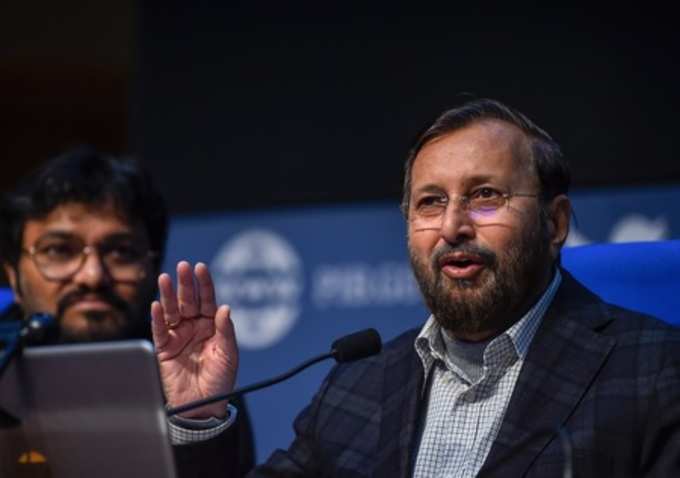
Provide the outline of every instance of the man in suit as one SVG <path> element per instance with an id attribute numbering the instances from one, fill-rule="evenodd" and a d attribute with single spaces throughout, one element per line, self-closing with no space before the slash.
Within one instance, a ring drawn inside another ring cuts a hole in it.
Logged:
<path id="1" fill-rule="evenodd" d="M 433 476 L 554 476 L 572 472 L 577 476 L 678 476 L 680 456 L 680 333 L 658 321 L 602 302 L 560 267 L 560 251 L 568 234 L 571 209 L 568 193 L 570 174 L 556 141 L 522 114 L 495 100 L 472 100 L 439 116 L 417 139 L 406 161 L 403 203 L 412 267 L 431 315 L 421 329 L 409 331 L 386 345 L 381 355 L 334 368 L 313 400 L 295 421 L 296 438 L 287 451 L 276 451 L 252 476 L 428 477 Z M 153 330 L 161 369 L 179 359 L 202 367 L 185 368 L 181 377 L 164 376 L 164 385 L 171 404 L 204 397 L 184 384 L 201 383 L 213 393 L 231 390 L 239 359 L 227 306 L 216 307 L 210 275 L 202 264 L 193 269 L 185 262 L 179 264 L 177 293 L 168 275 L 160 276 L 160 300 L 152 305 Z M 199 337 L 215 339 L 213 348 L 206 351 L 186 347 Z M 239 445 L 218 435 L 207 442 L 223 440 L 229 448 Z"/>
<path id="2" fill-rule="evenodd" d="M 60 343 L 141 338 L 151 338 L 148 308 L 156 293 L 156 280 L 164 255 L 168 221 L 164 201 L 152 183 L 150 175 L 134 160 L 99 154 L 83 147 L 54 158 L 27 180 L 24 185 L 3 199 L 0 218 L 0 258 L 16 300 L 0 317 L 3 322 L 20 321 L 34 313 L 43 312 L 55 316 L 58 322 Z M 253 466 L 252 438 L 246 411 L 241 404 L 241 417 L 229 432 L 243 442 L 240 458 L 231 457 L 245 470 Z M 175 438 L 177 457 L 192 456 L 194 447 L 180 436 Z M 213 460 L 205 466 L 207 470 L 219 469 L 224 454 L 214 454 Z M 202 424 L 184 420 L 183 425 L 200 429 Z M 196 468 L 192 467 L 187 476 L 198 476 Z"/>

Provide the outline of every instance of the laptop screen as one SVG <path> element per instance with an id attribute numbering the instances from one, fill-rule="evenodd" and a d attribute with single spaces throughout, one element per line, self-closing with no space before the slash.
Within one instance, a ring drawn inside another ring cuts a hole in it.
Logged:
<path id="1" fill-rule="evenodd" d="M 151 344 L 142 340 L 34 347 L 24 349 L 22 356 L 13 362 L 0 380 L 0 409 L 22 421 L 18 426 L 5 426 L 0 429 L 0 476 L 50 476 L 54 478 L 81 476 L 114 477 L 175 477 L 174 460 L 168 435 L 160 382 L 155 358 Z"/>

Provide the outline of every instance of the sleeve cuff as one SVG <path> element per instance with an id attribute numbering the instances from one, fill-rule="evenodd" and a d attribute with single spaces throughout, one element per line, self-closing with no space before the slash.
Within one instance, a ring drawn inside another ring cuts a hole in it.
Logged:
<path id="1" fill-rule="evenodd" d="M 181 417 L 176 415 L 168 418 L 168 427 L 170 439 L 172 445 L 183 445 L 195 443 L 211 439 L 220 434 L 231 426 L 235 422 L 238 412 L 237 408 L 230 404 L 227 404 L 227 415 L 225 419 L 221 419 L 216 417 L 212 417 L 205 419 L 194 419 Z"/>

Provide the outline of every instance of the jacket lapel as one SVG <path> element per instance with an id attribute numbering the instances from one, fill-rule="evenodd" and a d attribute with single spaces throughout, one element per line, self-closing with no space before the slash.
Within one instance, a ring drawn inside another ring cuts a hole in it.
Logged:
<path id="1" fill-rule="evenodd" d="M 417 445 L 416 441 L 419 424 L 419 415 L 423 402 L 423 366 L 415 352 L 413 344 L 418 331 L 414 331 L 407 340 L 407 346 L 401 348 L 395 356 L 388 361 L 385 366 L 382 405 L 382 414 L 380 426 L 380 435 L 377 458 L 373 476 L 377 477 L 404 478 L 411 477 L 413 451 Z"/>
<path id="2" fill-rule="evenodd" d="M 615 344 L 615 339 L 601 335 L 596 331 L 611 320 L 603 312 L 601 300 L 582 286 L 566 272 L 562 270 L 563 281 L 533 340 L 510 401 L 500 431 L 480 472 L 480 476 L 522 476 L 541 452 L 555 436 L 584 395 Z"/>

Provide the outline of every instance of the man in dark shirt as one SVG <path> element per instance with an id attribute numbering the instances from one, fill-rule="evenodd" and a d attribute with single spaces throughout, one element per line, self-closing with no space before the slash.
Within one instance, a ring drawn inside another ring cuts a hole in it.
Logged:
<path id="1" fill-rule="evenodd" d="M 156 281 L 164 255 L 168 224 L 164 201 L 155 188 L 148 173 L 134 159 L 116 158 L 82 148 L 53 159 L 14 192 L 3 199 L 0 220 L 0 259 L 16 300 L 0 317 L 1 321 L 20 321 L 34 313 L 42 312 L 56 316 L 59 326 L 59 343 L 74 342 L 150 338 L 149 305 L 157 292 Z M 238 460 L 243 472 L 254 465 L 251 429 L 241 402 L 239 417 L 234 427 L 242 443 Z M 192 455 L 192 445 L 175 446 L 177 455 Z M 219 455 L 215 455 L 216 461 L 205 466 L 219 471 Z M 196 470 L 192 469 L 188 476 L 196 476 Z"/>
<path id="2" fill-rule="evenodd" d="M 387 344 L 379 355 L 333 368 L 310 405 L 295 420 L 296 437 L 287 450 L 278 450 L 251 475 L 261 477 L 445 477 L 574 476 L 680 476 L 680 331 L 651 318 L 608 304 L 575 280 L 560 264 L 560 252 L 570 228 L 569 169 L 556 142 L 523 114 L 495 100 L 479 99 L 442 113 L 417 139 L 407 159 L 403 203 L 412 268 L 431 314 L 422 328 L 409 331 Z M 167 274 L 160 275 L 160 301 L 152 304 L 153 332 L 168 400 L 170 404 L 203 398 L 201 391 L 229 393 L 233 386 L 239 356 L 227 305 L 216 304 L 211 278 L 205 266 L 179 262 L 177 292 Z M 173 374 L 177 361 L 202 365 Z M 197 340 L 211 341 L 213 348 L 191 347 Z M 203 387 L 184 387 L 185 383 L 201 383 Z M 206 410 L 208 417 L 221 410 Z"/>

